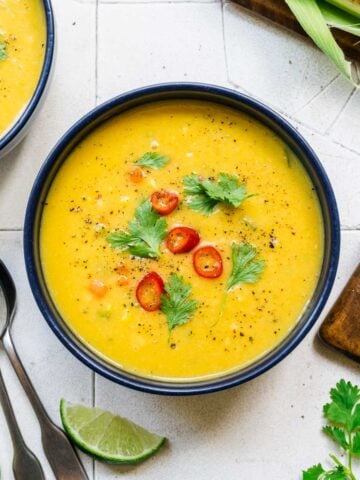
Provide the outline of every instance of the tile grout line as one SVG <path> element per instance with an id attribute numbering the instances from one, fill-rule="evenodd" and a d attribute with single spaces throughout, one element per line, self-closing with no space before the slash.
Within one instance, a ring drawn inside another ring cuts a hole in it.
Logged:
<path id="1" fill-rule="evenodd" d="M 230 74 L 228 58 L 226 44 L 225 23 L 225 7 L 227 3 L 227 1 L 225 0 L 221 0 L 222 16 L 222 23 L 223 45 L 225 59 L 226 73 L 226 75 L 227 81 L 231 87 L 235 89 L 236 90 L 242 90 L 242 87 L 234 82 L 231 77 Z M 250 92 L 245 92 L 248 93 L 250 96 Z"/>
<path id="2" fill-rule="evenodd" d="M 350 93 L 347 99 L 338 113 L 336 117 L 327 129 L 326 128 L 325 135 L 330 136 L 331 132 L 333 128 L 337 123 L 338 122 L 347 106 L 348 105 L 355 94 L 357 90 L 355 86 L 352 91 Z"/>
<path id="3" fill-rule="evenodd" d="M 222 32 L 223 50 L 226 73 L 227 82 L 231 84 L 229 72 L 228 59 L 226 44 L 225 29 L 225 14 L 224 12 L 225 4 L 224 0 L 221 0 L 221 6 L 222 26 Z"/>
<path id="4" fill-rule="evenodd" d="M 23 228 L 21 227 L 9 228 L 3 227 L 5 228 L 0 228 L 0 232 L 23 232 Z"/>
<path id="5" fill-rule="evenodd" d="M 316 134 L 323 138 L 357 156 L 360 156 L 360 152 L 342 143 L 331 136 L 331 131 L 346 107 L 357 90 L 354 87 L 347 100 L 328 129 L 324 132 L 313 127 L 305 123 L 294 116 L 294 113 L 289 113 L 280 108 L 273 106 L 275 105 L 269 104 L 272 109 L 279 113 L 291 122 L 292 121 L 307 129 L 311 132 Z M 254 98 L 262 103 L 263 100 L 242 87 L 242 86 L 236 83 L 231 77 L 228 66 L 227 55 L 227 51 L 225 39 L 225 19 L 224 10 L 225 6 L 235 4 L 240 9 L 245 8 L 233 1 L 235 0 L 222 0 L 223 22 L 223 31 L 225 55 L 227 75 L 227 79 L 230 86 L 236 90 L 239 90 L 249 96 Z M 249 15 L 256 16 L 252 11 L 248 11 Z M 332 81 L 336 81 L 336 77 L 332 80 Z"/>
<path id="6" fill-rule="evenodd" d="M 339 78 L 341 74 L 339 73 L 334 77 L 314 95 L 303 105 L 294 111 L 290 113 L 291 116 L 295 116 L 301 112 L 312 103 L 320 96 L 325 92 L 326 92 L 329 87 Z"/>
<path id="7" fill-rule="evenodd" d="M 99 0 L 96 0 L 95 11 L 95 96 L 94 101 L 95 105 L 93 106 L 96 106 L 98 101 L 98 45 L 99 23 Z"/>

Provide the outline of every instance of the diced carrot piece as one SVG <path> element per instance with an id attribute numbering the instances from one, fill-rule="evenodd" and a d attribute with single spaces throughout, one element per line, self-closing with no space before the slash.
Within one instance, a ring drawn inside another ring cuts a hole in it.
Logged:
<path id="1" fill-rule="evenodd" d="M 125 286 L 129 284 L 129 278 L 125 275 L 120 275 L 117 281 L 117 285 L 120 286 Z"/>
<path id="2" fill-rule="evenodd" d="M 131 182 L 135 183 L 139 183 L 143 180 L 144 176 L 144 173 L 142 168 L 138 166 L 135 166 L 129 173 L 129 177 Z"/>
<path id="3" fill-rule="evenodd" d="M 107 292 L 107 288 L 105 284 L 102 281 L 94 279 L 90 282 L 89 287 L 90 292 L 95 296 L 95 297 L 100 298 L 104 297 Z"/>
<path id="4" fill-rule="evenodd" d="M 123 262 L 119 262 L 117 266 L 116 266 L 114 270 L 117 274 L 125 276 L 129 273 L 129 269 L 127 265 Z"/>

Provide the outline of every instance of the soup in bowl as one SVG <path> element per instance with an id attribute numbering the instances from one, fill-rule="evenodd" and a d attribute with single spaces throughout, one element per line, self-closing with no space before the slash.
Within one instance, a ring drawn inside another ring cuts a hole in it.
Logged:
<path id="1" fill-rule="evenodd" d="M 93 369 L 120 383 L 150 392 L 184 394 L 214 391 L 243 382 L 265 371 L 287 355 L 305 335 L 319 315 L 332 286 L 339 254 L 339 226 L 336 205 L 328 180 L 316 156 L 298 133 L 275 113 L 251 99 L 231 90 L 199 84 L 168 84 L 141 89 L 118 97 L 92 111 L 70 130 L 50 154 L 35 183 L 28 205 L 25 228 L 25 256 L 31 286 L 42 312 L 52 328 L 69 349 Z"/>
<path id="2" fill-rule="evenodd" d="M 1 0 L 0 5 L 0 140 L 0 157 L 11 149 L 21 139 L 25 132 L 25 127 L 37 108 L 46 86 L 50 72 L 52 61 L 54 45 L 54 31 L 53 18 L 50 0 L 28 0 L 19 2 L 18 0 Z"/>

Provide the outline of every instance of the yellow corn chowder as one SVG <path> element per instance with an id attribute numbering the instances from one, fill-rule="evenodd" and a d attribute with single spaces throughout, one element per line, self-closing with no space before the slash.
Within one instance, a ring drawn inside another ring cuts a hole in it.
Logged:
<path id="1" fill-rule="evenodd" d="M 149 378 L 176 381 L 202 380 L 226 374 L 249 365 L 278 345 L 295 326 L 311 298 L 318 280 L 323 258 L 323 222 L 317 195 L 303 166 L 278 136 L 265 126 L 241 112 L 219 104 L 195 100 L 166 100 L 137 107 L 111 118 L 86 136 L 71 152 L 56 175 L 48 193 L 42 215 L 40 238 L 40 250 L 43 273 L 54 303 L 67 324 L 81 341 L 103 358 L 122 369 Z"/>
<path id="2" fill-rule="evenodd" d="M 44 8 L 42 0 L 0 0 L 0 139 L 9 130 L 20 116 L 32 97 L 38 83 L 43 65 L 46 42 L 46 24 Z"/>

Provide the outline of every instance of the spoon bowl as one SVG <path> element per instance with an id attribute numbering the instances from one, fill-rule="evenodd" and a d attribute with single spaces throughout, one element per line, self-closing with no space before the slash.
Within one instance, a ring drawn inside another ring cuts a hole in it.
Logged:
<path id="1" fill-rule="evenodd" d="M 0 315 L 0 339 L 2 340 L 5 333 L 7 329 L 11 327 L 11 325 L 16 309 L 16 289 L 13 281 L 11 276 L 1 259 L 0 261 L 0 286 L 5 303 L 5 315 Z"/>

